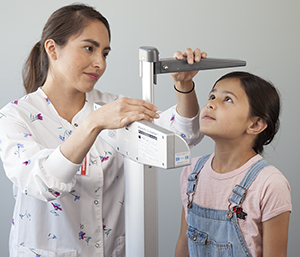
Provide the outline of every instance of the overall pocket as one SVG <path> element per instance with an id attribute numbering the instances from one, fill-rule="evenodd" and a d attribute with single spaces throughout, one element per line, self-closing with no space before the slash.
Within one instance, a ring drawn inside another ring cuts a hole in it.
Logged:
<path id="1" fill-rule="evenodd" d="M 188 242 L 189 250 L 190 257 L 202 256 L 213 257 L 232 257 L 232 247 L 231 243 L 227 242 L 217 242 L 210 238 L 209 237 L 207 233 L 202 232 L 197 229 L 190 226 L 189 226 L 187 231 L 186 234 L 188 238 Z"/>

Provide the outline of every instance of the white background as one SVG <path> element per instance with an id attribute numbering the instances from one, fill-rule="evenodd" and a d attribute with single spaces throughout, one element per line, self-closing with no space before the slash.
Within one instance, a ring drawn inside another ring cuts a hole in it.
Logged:
<path id="1" fill-rule="evenodd" d="M 266 150 L 265 158 L 281 170 L 289 181 L 292 189 L 293 212 L 291 216 L 289 235 L 288 256 L 299 256 L 300 222 L 299 184 L 300 180 L 299 136 L 297 131 L 300 127 L 299 117 L 300 103 L 299 99 L 300 35 L 299 29 L 300 21 L 300 1 L 296 0 L 189 0 L 153 0 L 149 1 L 137 0 L 112 0 L 106 1 L 92 0 L 87 2 L 107 17 L 111 25 L 112 34 L 111 51 L 108 61 L 108 69 L 96 86 L 99 90 L 122 94 L 141 99 L 141 81 L 139 77 L 138 50 L 140 46 L 147 45 L 157 47 L 163 59 L 171 57 L 176 50 L 183 50 L 187 47 L 198 47 L 208 52 L 210 57 L 243 59 L 247 61 L 247 67 L 239 69 L 251 72 L 273 82 L 281 93 L 283 106 L 281 118 L 281 128 L 275 140 Z M 39 40 L 43 26 L 52 12 L 60 7 L 74 1 L 50 0 L 1 0 L 0 31 L 0 76 L 1 80 L 0 107 L 13 100 L 20 98 L 24 93 L 21 77 L 22 66 L 32 47 Z M 174 170 L 159 170 L 159 257 L 173 256 L 180 225 L 181 205 L 179 186 L 180 169 Z M 0 249 L 1 257 L 8 256 L 8 238 L 14 201 L 12 195 L 12 186 L 1 166 L 0 176 L 1 218 Z M 162 111 L 176 102 L 172 81 L 169 75 L 158 75 L 158 84 L 155 89 L 155 103 Z M 214 81 L 222 75 L 235 69 L 224 69 L 200 72 L 195 79 L 199 103 L 203 106 Z M 191 150 L 193 156 L 213 152 L 213 142 L 206 137 L 203 142 Z"/>

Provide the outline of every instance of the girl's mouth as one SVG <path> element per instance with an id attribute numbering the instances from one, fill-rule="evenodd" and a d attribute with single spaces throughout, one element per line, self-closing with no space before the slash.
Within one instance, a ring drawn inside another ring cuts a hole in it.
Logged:
<path id="1" fill-rule="evenodd" d="M 203 117 L 203 119 L 210 120 L 214 120 L 216 119 L 207 114 L 204 114 Z"/>

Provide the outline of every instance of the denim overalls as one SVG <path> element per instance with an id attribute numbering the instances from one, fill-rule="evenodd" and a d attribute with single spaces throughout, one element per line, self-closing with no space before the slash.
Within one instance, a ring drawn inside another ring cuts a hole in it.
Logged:
<path id="1" fill-rule="evenodd" d="M 194 203 L 193 202 L 193 197 L 195 193 L 198 181 L 198 176 L 202 168 L 209 157 L 209 155 L 200 158 L 197 162 L 191 174 L 189 175 L 187 188 L 188 202 L 187 208 L 188 212 L 188 229 L 186 233 L 188 238 L 189 253 L 191 257 L 199 256 L 204 257 L 243 257 L 245 256 L 250 257 L 251 255 L 247 247 L 238 224 L 237 217 L 244 219 L 247 214 L 243 212 L 241 206 L 245 198 L 247 190 L 258 174 L 263 168 L 270 164 L 262 158 L 252 165 L 240 183 L 234 187 L 232 196 L 228 199 L 229 203 L 228 210 L 218 210 L 201 207 Z M 232 203 L 236 205 L 232 209 L 231 206 Z"/>

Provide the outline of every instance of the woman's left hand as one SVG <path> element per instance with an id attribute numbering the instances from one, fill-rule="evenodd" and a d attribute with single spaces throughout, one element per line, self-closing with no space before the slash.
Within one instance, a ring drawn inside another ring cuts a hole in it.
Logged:
<path id="1" fill-rule="evenodd" d="M 183 53 L 179 51 L 175 52 L 173 57 L 176 59 L 181 60 L 185 57 L 186 59 L 187 57 L 187 61 L 191 66 L 194 62 L 198 62 L 202 59 L 200 58 L 206 58 L 207 54 L 206 52 L 200 52 L 202 51 L 198 48 L 197 47 L 194 51 L 190 48 L 187 48 L 184 53 Z M 170 74 L 174 81 L 177 82 L 191 81 L 194 76 L 198 73 L 198 70 L 194 71 L 180 72 Z"/>

